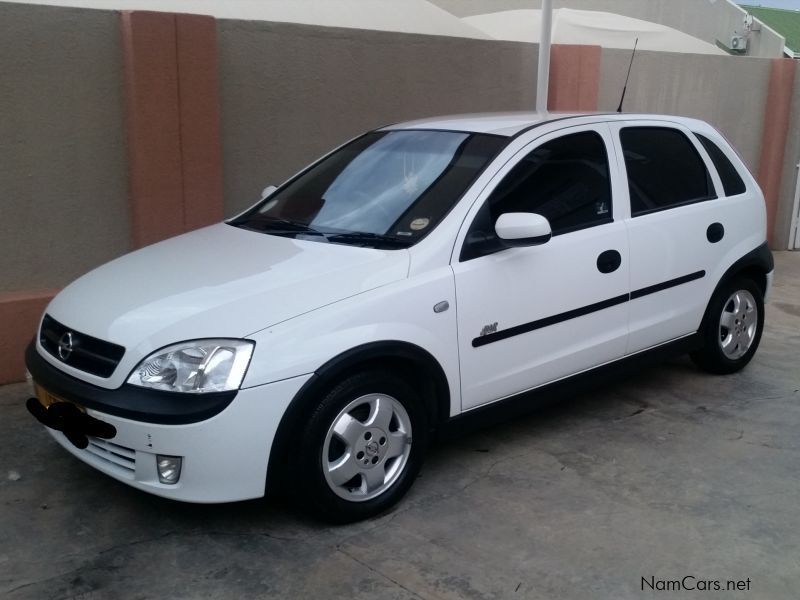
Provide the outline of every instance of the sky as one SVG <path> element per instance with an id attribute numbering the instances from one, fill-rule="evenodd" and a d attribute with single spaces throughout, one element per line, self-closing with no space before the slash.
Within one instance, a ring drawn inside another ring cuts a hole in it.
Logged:
<path id="1" fill-rule="evenodd" d="M 796 10 L 800 10 L 800 0 L 735 0 L 739 4 L 743 4 L 747 5 Z"/>

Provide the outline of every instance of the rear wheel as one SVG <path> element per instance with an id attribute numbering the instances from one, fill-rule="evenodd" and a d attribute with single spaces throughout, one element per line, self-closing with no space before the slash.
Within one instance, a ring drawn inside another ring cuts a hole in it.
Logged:
<path id="1" fill-rule="evenodd" d="M 370 371 L 345 378 L 325 396 L 303 429 L 294 462 L 293 475 L 298 480 L 299 500 L 316 515 L 330 521 L 345 522 L 366 518 L 384 511 L 398 501 L 411 486 L 422 464 L 428 437 L 428 421 L 424 403 L 414 389 L 392 372 Z"/>
<path id="2" fill-rule="evenodd" d="M 694 362 L 701 368 L 712 373 L 725 374 L 740 370 L 751 360 L 758 347 L 763 329 L 764 319 L 763 294 L 757 284 L 749 279 L 737 278 L 719 288 L 710 303 L 702 328 L 703 348 L 691 355 Z"/>

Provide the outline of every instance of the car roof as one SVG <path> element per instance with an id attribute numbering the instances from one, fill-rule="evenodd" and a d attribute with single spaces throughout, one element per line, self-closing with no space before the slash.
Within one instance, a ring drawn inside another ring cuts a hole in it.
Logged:
<path id="1" fill-rule="evenodd" d="M 656 120 L 682 124 L 688 127 L 707 126 L 700 121 L 677 116 L 615 113 L 509 112 L 501 113 L 476 113 L 433 117 L 398 123 L 381 128 L 381 130 L 426 129 L 491 134 L 511 137 L 527 129 L 555 121 L 572 121 L 576 124 L 605 121 Z"/>

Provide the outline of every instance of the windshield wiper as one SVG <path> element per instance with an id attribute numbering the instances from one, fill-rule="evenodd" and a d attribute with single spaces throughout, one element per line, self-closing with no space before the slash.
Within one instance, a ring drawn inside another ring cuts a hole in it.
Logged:
<path id="1" fill-rule="evenodd" d="M 243 226 L 280 235 L 301 233 L 311 235 L 315 235 L 325 237 L 328 235 L 305 224 L 296 221 L 280 218 L 269 217 L 269 218 L 260 219 L 256 220 L 252 219 L 244 222 L 238 222 L 232 223 L 238 226 Z"/>
<path id="2" fill-rule="evenodd" d="M 391 236 L 367 232 L 347 232 L 343 233 L 327 233 L 328 240 L 335 243 L 364 243 L 372 245 L 384 245 L 396 248 L 406 248 L 412 245 L 412 241 Z"/>
<path id="3" fill-rule="evenodd" d="M 367 232 L 349 232 L 323 231 L 315 229 L 306 224 L 288 219 L 268 217 L 230 223 L 237 226 L 248 228 L 276 235 L 292 235 L 301 234 L 319 236 L 329 242 L 347 244 L 364 244 L 377 247 L 406 248 L 414 244 L 411 240 L 385 235 Z"/>

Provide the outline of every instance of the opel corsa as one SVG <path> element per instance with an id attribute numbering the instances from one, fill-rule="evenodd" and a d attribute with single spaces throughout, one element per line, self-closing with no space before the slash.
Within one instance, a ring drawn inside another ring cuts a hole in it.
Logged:
<path id="1" fill-rule="evenodd" d="M 726 140 L 709 124 L 687 118 L 645 115 L 543 115 L 518 113 L 443 117 L 388 126 L 362 135 L 315 162 L 236 218 L 143 248 L 98 268 L 66 287 L 48 306 L 25 358 L 37 394 L 26 405 L 66 450 L 93 467 L 135 488 L 180 501 L 214 503 L 256 498 L 275 488 L 288 489 L 314 513 L 339 522 L 364 518 L 385 510 L 403 496 L 418 475 L 432 433 L 454 419 L 507 400 L 535 397 L 577 378 L 591 382 L 599 373 L 652 353 L 688 352 L 699 367 L 715 374 L 741 370 L 756 353 L 764 322 L 764 300 L 772 281 L 773 260 L 765 242 L 765 202 L 756 182 Z"/>

